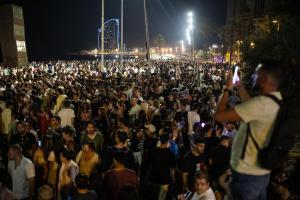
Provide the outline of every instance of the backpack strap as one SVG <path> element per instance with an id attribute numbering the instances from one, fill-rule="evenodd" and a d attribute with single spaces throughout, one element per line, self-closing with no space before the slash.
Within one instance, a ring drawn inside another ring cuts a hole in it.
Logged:
<path id="1" fill-rule="evenodd" d="M 247 129 L 245 141 L 243 147 L 242 156 L 241 154 L 241 159 L 244 159 L 247 145 L 248 143 L 249 134 L 250 128 L 248 123 L 247 125 Z"/>
<path id="2" fill-rule="evenodd" d="M 265 95 L 263 95 L 271 99 L 280 106 L 281 106 L 282 102 L 282 100 L 278 100 L 280 99 L 275 96 L 276 95 L 267 94 Z"/>
<path id="3" fill-rule="evenodd" d="M 249 135 L 253 142 L 255 146 L 258 151 L 262 151 L 261 150 L 259 146 L 252 133 L 249 127 Z M 249 126 L 249 125 L 248 124 L 248 126 Z"/>
<path id="4" fill-rule="evenodd" d="M 241 154 L 241 159 L 244 159 L 246 151 L 246 148 L 248 143 L 249 137 L 250 137 L 254 144 L 257 150 L 259 151 L 261 150 L 253 135 L 251 131 L 250 126 L 251 125 L 247 124 L 247 132 L 245 142 L 243 147 L 242 156 Z"/>

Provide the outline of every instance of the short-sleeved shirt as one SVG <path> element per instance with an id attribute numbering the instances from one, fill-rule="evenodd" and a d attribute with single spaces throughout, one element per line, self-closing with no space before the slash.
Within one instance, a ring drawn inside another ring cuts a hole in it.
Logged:
<path id="1" fill-rule="evenodd" d="M 116 152 L 124 152 L 126 155 L 125 160 L 125 164 L 126 168 L 132 169 L 134 170 L 136 166 L 135 165 L 135 160 L 132 151 L 125 147 L 123 148 L 118 148 L 114 146 L 110 147 L 109 147 L 104 151 L 102 161 L 101 159 L 100 171 L 101 173 L 105 173 L 106 172 L 110 169 L 112 168 L 113 160 L 113 158 Z"/>
<path id="2" fill-rule="evenodd" d="M 199 173 L 204 170 L 205 166 L 206 168 L 207 161 L 204 155 L 197 155 L 199 156 L 194 155 L 191 151 L 184 156 L 183 160 L 180 161 L 183 163 L 179 163 L 181 167 L 181 171 L 185 173 L 188 173 L 188 185 L 190 189 L 193 189 L 194 187 L 194 178 L 197 173 Z"/>
<path id="3" fill-rule="evenodd" d="M 75 179 L 78 173 L 79 173 L 79 169 L 77 164 L 72 160 L 66 165 L 65 163 L 62 163 L 62 165 L 60 169 L 59 176 L 59 189 L 60 189 L 64 186 L 70 184 L 75 183 Z"/>
<path id="4" fill-rule="evenodd" d="M 79 168 L 79 172 L 82 173 L 86 174 L 86 175 L 90 176 L 91 173 L 95 166 L 99 161 L 99 156 L 98 154 L 94 152 L 92 156 L 87 160 L 83 157 L 83 152 L 82 150 L 77 154 L 76 159 L 76 163 L 78 164 Z"/>
<path id="5" fill-rule="evenodd" d="M 28 179 L 34 178 L 35 176 L 35 169 L 33 164 L 32 161 L 24 157 L 22 157 L 21 163 L 17 166 L 16 166 L 14 161 L 9 161 L 8 165 L 8 169 L 10 176 L 11 174 L 12 182 L 12 191 L 16 199 L 21 199 L 28 198 L 29 196 L 29 184 Z"/>
<path id="6" fill-rule="evenodd" d="M 234 108 L 238 115 L 242 118 L 243 122 L 240 126 L 238 132 L 233 141 L 230 164 L 233 169 L 234 170 L 240 173 L 251 175 L 265 175 L 271 172 L 270 171 L 261 167 L 258 161 L 257 156 L 258 152 L 252 140 L 250 139 L 247 144 L 244 159 L 241 159 L 244 144 L 246 140 L 248 125 L 249 124 L 250 129 L 253 136 L 258 144 L 260 148 L 266 147 L 269 143 L 271 135 L 279 108 L 278 104 L 268 97 L 264 96 L 258 96 L 238 105 Z M 277 96 L 277 98 L 282 99 L 280 92 L 275 92 L 271 94 Z"/>
<path id="7" fill-rule="evenodd" d="M 121 190 L 124 186 L 131 186 L 137 189 L 138 183 L 138 179 L 136 173 L 132 170 L 126 168 L 122 170 L 110 170 L 105 174 L 104 179 L 104 183 L 105 191 L 106 189 L 108 195 L 108 199 L 113 200 L 121 199 L 119 196 L 119 194 Z"/>
<path id="8" fill-rule="evenodd" d="M 94 147 L 97 153 L 100 153 L 101 148 L 101 144 L 102 145 L 104 141 L 104 137 L 101 133 L 97 132 L 96 133 L 96 134 L 94 138 L 90 138 L 88 134 L 86 134 L 82 135 L 81 140 L 81 145 L 82 145 L 88 142 L 92 142 L 94 143 Z"/>
<path id="9" fill-rule="evenodd" d="M 59 110 L 58 116 L 60 117 L 61 121 L 61 125 L 62 127 L 69 126 L 73 127 L 72 120 L 74 117 L 75 119 L 75 113 L 73 109 L 69 108 L 66 108 L 62 109 L 60 112 Z"/>
<path id="10" fill-rule="evenodd" d="M 161 148 L 157 147 L 152 150 L 152 151 L 150 155 L 150 163 L 151 169 L 150 176 L 150 180 L 156 184 L 164 185 L 172 183 L 171 182 L 171 169 L 175 169 L 176 165 L 175 156 L 171 151 L 169 148 Z"/>

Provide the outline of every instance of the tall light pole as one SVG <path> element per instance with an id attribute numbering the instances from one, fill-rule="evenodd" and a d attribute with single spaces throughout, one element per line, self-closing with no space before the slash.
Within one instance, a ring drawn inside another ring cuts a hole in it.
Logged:
<path id="1" fill-rule="evenodd" d="M 104 69 L 104 29 L 105 31 L 104 24 L 104 0 L 102 0 L 102 10 L 101 25 L 101 31 L 102 29 L 101 34 L 101 69 L 99 70 L 103 71 Z"/>
<path id="2" fill-rule="evenodd" d="M 124 43 L 123 41 L 124 37 L 123 39 L 124 35 L 123 29 L 124 15 L 124 0 L 121 0 L 121 43 L 120 48 L 121 46 L 120 51 L 120 56 L 121 60 L 120 58 L 121 61 L 120 66 L 123 67 L 123 55 L 124 45 L 123 47 Z"/>
<path id="3" fill-rule="evenodd" d="M 188 12 L 187 15 L 188 19 L 187 20 L 188 24 L 187 35 L 187 39 L 189 44 L 191 48 L 190 51 L 191 49 L 191 57 L 194 61 L 194 33 L 193 18 L 193 12 Z"/>
<path id="4" fill-rule="evenodd" d="M 150 67 L 150 49 L 149 34 L 148 19 L 147 4 L 147 0 L 144 0 L 144 10 L 145 20 L 145 24 L 146 40 L 145 46 L 146 48 L 146 58 L 148 63 L 148 67 Z"/>

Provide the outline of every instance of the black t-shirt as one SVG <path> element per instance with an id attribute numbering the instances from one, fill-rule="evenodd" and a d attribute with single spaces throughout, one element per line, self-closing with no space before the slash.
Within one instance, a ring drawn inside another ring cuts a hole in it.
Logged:
<path id="1" fill-rule="evenodd" d="M 229 168 L 230 156 L 230 148 L 226 148 L 226 147 L 222 145 L 218 145 L 210 150 L 208 157 L 208 159 L 211 159 L 212 161 L 212 165 L 209 165 L 209 174 L 212 180 L 214 181 L 218 180 L 219 177 Z"/>
<path id="2" fill-rule="evenodd" d="M 206 137 L 204 138 L 205 140 L 205 155 L 207 155 L 210 150 L 215 147 L 219 144 L 220 140 L 218 137 Z"/>
<path id="3" fill-rule="evenodd" d="M 73 199 L 76 200 L 97 200 L 97 193 L 95 191 L 91 190 L 92 191 L 88 191 L 88 193 L 84 194 L 76 194 Z"/>
<path id="4" fill-rule="evenodd" d="M 190 189 L 194 188 L 194 178 L 196 174 L 197 173 L 201 172 L 206 166 L 207 162 L 205 156 L 203 155 L 196 156 L 192 152 L 188 152 L 181 161 L 183 163 L 180 163 L 181 168 L 182 172 L 184 172 L 188 173 L 188 185 Z"/>
<path id="5" fill-rule="evenodd" d="M 169 148 L 162 148 L 156 147 L 158 148 L 154 148 L 151 152 L 150 159 L 151 172 L 150 173 L 150 180 L 154 183 L 162 185 L 171 183 L 171 169 L 175 169 L 176 165 L 175 157 L 173 153 L 171 152 Z"/>
<path id="6" fill-rule="evenodd" d="M 100 169 L 101 172 L 104 173 L 108 170 L 111 169 L 113 162 L 113 158 L 115 153 L 120 151 L 126 153 L 125 166 L 130 169 L 135 170 L 135 160 L 132 151 L 125 147 L 123 148 L 117 148 L 114 146 L 107 148 L 103 155 L 103 158 L 101 162 Z"/>

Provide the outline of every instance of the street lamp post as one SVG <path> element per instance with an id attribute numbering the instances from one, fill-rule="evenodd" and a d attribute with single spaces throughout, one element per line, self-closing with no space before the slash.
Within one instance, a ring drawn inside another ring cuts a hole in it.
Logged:
<path id="1" fill-rule="evenodd" d="M 187 37 L 188 42 L 191 48 L 190 51 L 191 49 L 191 57 L 194 61 L 194 32 L 193 28 L 194 30 L 193 23 L 193 14 L 192 12 L 188 12 L 187 14 L 188 18 L 187 20 L 188 22 Z"/>
<path id="2" fill-rule="evenodd" d="M 148 63 L 148 67 L 150 67 L 150 43 L 149 34 L 148 19 L 147 3 L 147 0 L 144 0 L 144 10 L 145 24 L 146 40 L 145 46 L 146 48 L 146 58 Z"/>
<path id="3" fill-rule="evenodd" d="M 104 71 L 104 0 L 102 0 L 102 10 L 101 25 L 101 31 L 102 29 L 101 34 L 101 70 L 100 68 L 101 72 Z"/>
<path id="4" fill-rule="evenodd" d="M 120 53 L 119 51 L 120 55 L 120 65 L 122 69 L 123 67 L 123 52 L 124 48 L 123 44 L 125 43 L 123 41 L 124 37 L 123 39 L 124 35 L 123 29 L 124 15 L 124 3 L 123 1 L 125 0 L 121 0 L 121 38 Z"/>

